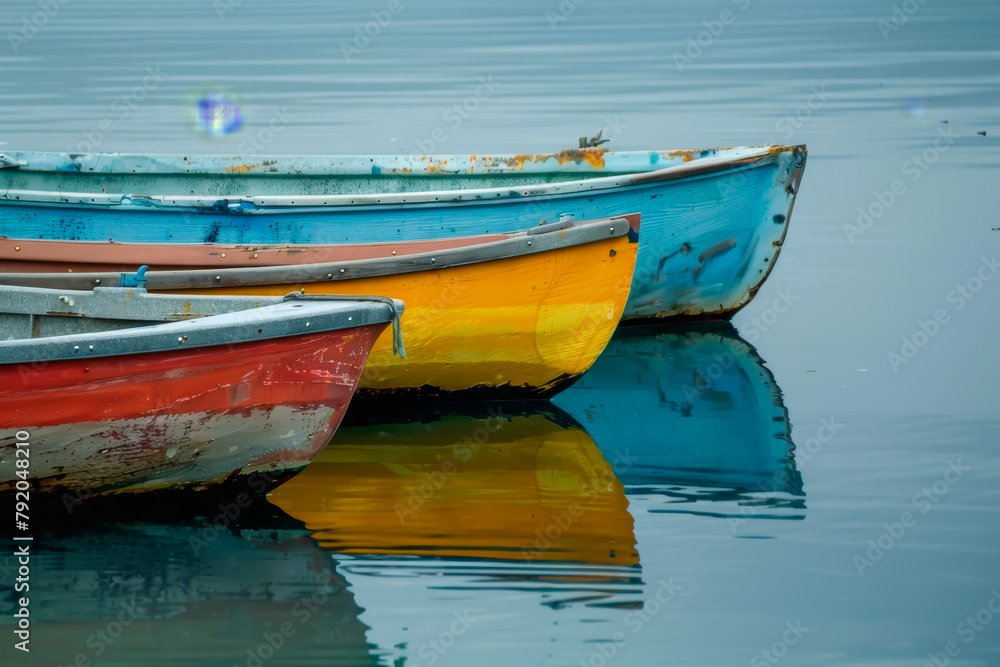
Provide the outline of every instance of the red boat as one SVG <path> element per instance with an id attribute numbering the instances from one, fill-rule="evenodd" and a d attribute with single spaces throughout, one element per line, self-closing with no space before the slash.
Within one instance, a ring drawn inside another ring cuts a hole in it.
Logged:
<path id="1" fill-rule="evenodd" d="M 302 469 L 332 437 L 350 401 L 374 342 L 391 321 L 397 334 L 402 302 L 380 297 L 196 297 L 147 294 L 143 289 L 102 287 L 91 292 L 3 286 L 0 295 L 0 492 L 33 491 L 62 493 L 71 500 L 125 492 L 237 487 L 259 496 Z"/>

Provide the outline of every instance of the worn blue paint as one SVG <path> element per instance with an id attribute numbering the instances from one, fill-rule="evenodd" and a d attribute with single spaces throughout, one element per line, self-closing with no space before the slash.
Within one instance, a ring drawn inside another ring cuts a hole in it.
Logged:
<path id="1" fill-rule="evenodd" d="M 640 251 L 625 318 L 726 316 L 746 304 L 769 272 L 780 249 L 805 156 L 803 149 L 791 147 L 767 153 L 758 161 L 713 172 L 592 191 L 537 194 L 524 183 L 536 183 L 540 190 L 568 181 L 630 172 L 634 174 L 677 165 L 694 165 L 700 156 L 718 160 L 723 151 L 607 153 L 600 168 L 584 160 L 558 162 L 550 156 L 447 158 L 425 161 L 401 155 L 363 158 L 261 158 L 253 165 L 238 164 L 239 171 L 224 174 L 218 158 L 189 158 L 182 163 L 187 171 L 203 174 L 182 186 L 177 157 L 151 156 L 126 160 L 126 156 L 62 156 L 61 160 L 50 154 L 10 153 L 29 166 L 0 172 L 1 234 L 13 238 L 135 242 L 274 244 L 352 243 L 411 240 L 515 231 L 555 221 L 568 212 L 579 221 L 636 212 L 642 213 Z M 64 204 L 26 205 L 23 197 L 13 201 L 14 189 L 77 192 L 95 177 L 109 193 L 122 193 L 114 204 L 82 206 L 80 197 Z M 254 194 L 295 199 L 297 184 L 305 195 L 323 191 L 323 183 L 331 196 L 349 196 L 362 172 L 367 179 L 356 205 L 309 206 L 228 196 L 212 199 L 210 191 L 250 189 Z M 486 197 L 454 201 L 425 196 L 482 187 L 497 187 L 513 178 L 520 179 L 491 201 Z M 144 195 L 187 195 L 191 189 L 208 198 L 197 207 L 180 207 L 140 198 Z M 80 182 L 60 183 L 56 172 L 69 160 L 93 175 Z M 413 202 L 385 204 L 377 201 L 380 193 L 414 192 Z M 404 172 L 418 164 L 425 164 L 422 177 Z M 137 174 L 125 173 L 129 164 L 136 164 Z M 455 173 L 441 174 L 442 165 L 452 167 Z"/>
<path id="2" fill-rule="evenodd" d="M 618 478 L 635 493 L 663 493 L 681 502 L 699 500 L 744 500 L 749 494 L 784 494 L 761 501 L 760 506 L 802 506 L 802 481 L 795 465 L 790 422 L 775 380 L 755 351 L 728 323 L 691 329 L 624 327 L 617 332 L 597 362 L 577 383 L 552 400 L 585 426 L 613 467 Z"/>

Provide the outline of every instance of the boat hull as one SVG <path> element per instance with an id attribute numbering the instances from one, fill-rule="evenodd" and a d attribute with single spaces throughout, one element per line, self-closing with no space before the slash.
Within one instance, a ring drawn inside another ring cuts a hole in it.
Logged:
<path id="1" fill-rule="evenodd" d="M 625 235 L 551 251 L 467 265 L 395 275 L 334 281 L 204 289 L 198 293 L 236 295 L 279 295 L 298 288 L 309 294 L 389 294 L 407 304 L 400 323 L 405 334 L 406 358 L 393 355 L 392 331 L 385 331 L 376 342 L 358 385 L 359 399 L 387 397 L 432 398 L 448 395 L 452 400 L 549 398 L 583 374 L 600 355 L 618 324 L 627 300 L 637 247 Z"/>
<path id="2" fill-rule="evenodd" d="M 109 192 L 134 192 L 142 187 L 178 188 L 204 181 L 199 202 L 131 197 L 54 198 L 28 205 L 20 194 L 0 196 L 6 214 L 0 222 L 0 234 L 13 239 L 57 239 L 97 241 L 245 244 L 253 245 L 351 243 L 422 240 L 515 231 L 571 214 L 579 221 L 640 212 L 644 230 L 624 319 L 717 319 L 729 317 L 751 300 L 775 264 L 785 236 L 805 162 L 805 146 L 785 146 L 754 152 L 744 149 L 613 154 L 597 149 L 547 156 L 512 156 L 504 160 L 481 158 L 408 160 L 409 166 L 389 167 L 400 159 L 383 156 L 371 159 L 369 175 L 317 166 L 311 174 L 308 160 L 265 160 L 253 165 L 225 165 L 218 159 L 185 161 L 186 173 L 164 160 L 139 162 L 137 158 L 117 157 L 91 166 L 78 160 L 52 164 L 52 172 L 33 173 L 24 168 L 6 180 L 9 186 L 42 187 L 59 178 L 57 170 L 74 180 L 64 188 L 82 188 L 95 178 Z M 594 174 L 614 179 L 594 190 L 554 181 L 572 176 L 592 178 Z M 120 173 L 134 161 L 144 176 Z M 277 192 L 277 204 L 251 194 Z M 359 195 L 320 195 L 326 186 L 331 192 L 359 191 Z M 207 170 L 225 168 L 231 184 Z M 682 170 L 675 174 L 659 173 L 663 166 Z M 412 163 L 424 166 L 419 179 Z M 407 188 L 427 189 L 409 195 Z"/>
<path id="3" fill-rule="evenodd" d="M 0 434 L 0 459 L 12 463 L 1 467 L 0 493 L 16 489 L 15 461 L 19 433 L 30 445 L 29 478 L 31 491 L 62 493 L 67 507 L 92 496 L 141 491 L 204 490 L 223 485 L 238 485 L 259 496 L 306 465 L 330 438 L 341 421 L 374 340 L 385 328 L 385 323 L 284 339 L 258 341 L 205 348 L 111 357 L 0 366 Z"/>
<path id="4" fill-rule="evenodd" d="M 179 295 L 278 296 L 290 293 L 351 295 L 388 294 L 407 303 L 400 324 L 406 335 L 406 356 L 395 356 L 394 335 L 389 331 L 377 341 L 358 388 L 362 396 L 434 398 L 447 394 L 452 399 L 524 400 L 550 397 L 589 368 L 606 345 L 624 312 L 637 255 L 640 215 L 538 226 L 511 234 L 464 237 L 454 240 L 453 247 L 424 252 L 425 243 L 377 243 L 377 257 L 354 259 L 359 248 L 345 244 L 314 248 L 308 255 L 352 258 L 337 262 L 296 263 L 297 254 L 274 248 L 229 253 L 167 244 L 96 244 L 94 260 L 134 261 L 157 266 L 197 260 L 197 253 L 209 254 L 202 264 L 175 271 L 152 270 L 145 273 L 144 283 L 149 291 Z M 120 264 L 111 272 L 97 272 L 94 263 L 76 263 L 58 272 L 17 271 L 0 274 L 0 283 L 60 289 L 87 289 L 124 280 Z M 61 255 L 82 257 L 81 242 L 33 241 L 24 244 L 24 265 L 36 265 L 52 247 Z M 247 265 L 253 254 L 261 255 L 264 266 Z M 275 261 L 284 255 L 293 261 L 285 266 Z M 243 266 L 218 268 L 221 260 Z"/>

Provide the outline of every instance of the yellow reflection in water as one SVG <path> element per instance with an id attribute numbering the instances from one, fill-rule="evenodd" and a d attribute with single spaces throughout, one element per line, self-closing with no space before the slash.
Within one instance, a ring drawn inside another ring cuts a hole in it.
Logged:
<path id="1" fill-rule="evenodd" d="M 269 499 L 291 515 L 306 523 L 323 546 L 343 553 L 409 555 L 579 562 L 633 566 L 639 563 L 631 517 L 623 487 L 590 436 L 574 421 L 550 414 L 532 413 L 481 419 L 463 415 L 445 415 L 430 422 L 344 427 L 307 470 L 276 490 Z"/>

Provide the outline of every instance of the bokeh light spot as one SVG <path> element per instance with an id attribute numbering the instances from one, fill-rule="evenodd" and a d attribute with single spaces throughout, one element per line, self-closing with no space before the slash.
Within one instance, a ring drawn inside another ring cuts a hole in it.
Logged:
<path id="1" fill-rule="evenodd" d="M 240 128 L 244 122 L 238 100 L 233 95 L 218 91 L 213 91 L 200 97 L 197 102 L 196 115 L 198 127 L 203 131 L 216 135 L 223 135 L 230 134 Z"/>

